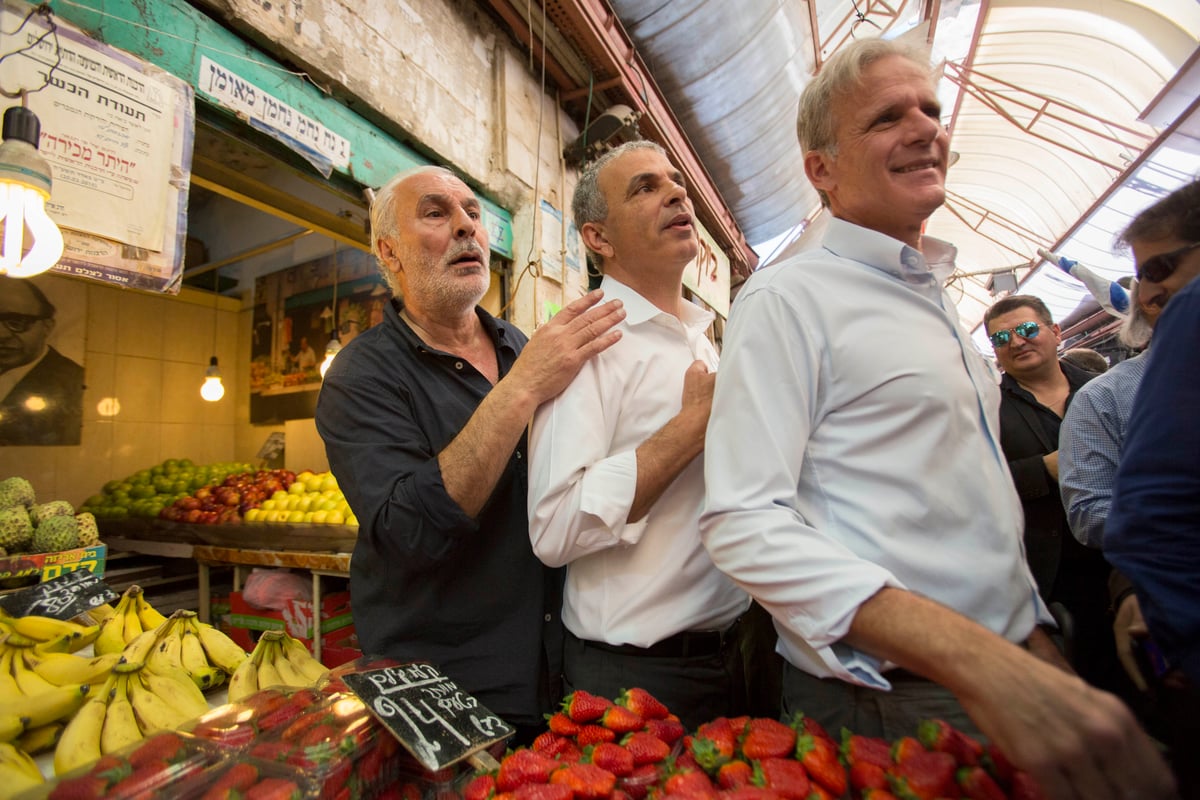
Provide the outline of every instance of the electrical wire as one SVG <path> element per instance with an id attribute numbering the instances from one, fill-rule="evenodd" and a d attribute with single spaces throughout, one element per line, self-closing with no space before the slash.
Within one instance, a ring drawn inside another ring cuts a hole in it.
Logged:
<path id="1" fill-rule="evenodd" d="M 48 36 L 53 36 L 55 54 L 56 58 L 54 63 L 45 74 L 45 78 L 41 86 L 34 89 L 19 89 L 15 94 L 0 87 L 0 95 L 11 98 L 20 98 L 25 106 L 26 95 L 40 91 L 50 84 L 52 75 L 62 62 L 62 53 L 59 43 L 57 31 L 58 27 L 54 20 L 53 12 L 48 4 L 44 3 L 31 9 L 16 29 L 3 35 L 15 37 L 25 26 L 34 15 L 42 17 L 48 29 L 40 36 L 26 46 L 0 56 L 0 63 L 11 56 L 27 52 L 37 48 Z"/>

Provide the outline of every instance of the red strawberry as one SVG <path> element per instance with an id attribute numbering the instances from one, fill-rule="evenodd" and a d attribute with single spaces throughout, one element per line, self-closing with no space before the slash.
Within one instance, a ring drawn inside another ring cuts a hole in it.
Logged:
<path id="1" fill-rule="evenodd" d="M 883 789 L 866 789 L 862 795 L 862 800 L 900 800 L 889 791 Z"/>
<path id="2" fill-rule="evenodd" d="M 574 793 L 570 787 L 562 784 L 525 784 L 514 791 L 515 800 L 572 800 Z"/>
<path id="3" fill-rule="evenodd" d="M 907 761 L 915 755 L 928 752 L 924 746 L 915 737 L 902 737 L 893 744 L 891 750 L 892 759 L 895 764 L 901 764 Z"/>
<path id="4" fill-rule="evenodd" d="M 589 748 L 590 752 L 585 752 L 585 757 L 590 757 L 590 763 L 605 769 L 618 777 L 622 777 L 632 774 L 635 764 L 635 760 L 631 752 L 620 745 L 613 743 L 599 743 Z"/>
<path id="5" fill-rule="evenodd" d="M 612 742 L 616 740 L 618 733 L 614 730 L 600 725 L 592 724 L 586 724 L 581 727 L 579 732 L 576 736 L 576 742 L 578 746 L 583 747 L 603 742 Z"/>
<path id="6" fill-rule="evenodd" d="M 561 763 L 573 763 L 581 761 L 583 758 L 582 750 L 574 743 L 568 740 L 561 750 L 554 757 Z"/>
<path id="7" fill-rule="evenodd" d="M 849 769 L 849 782 L 852 788 L 860 792 L 867 789 L 888 790 L 889 786 L 885 769 L 877 764 L 860 760 L 853 764 Z"/>
<path id="8" fill-rule="evenodd" d="M 798 736 L 794 755 L 804 766 L 811 780 L 838 797 L 845 793 L 847 782 L 846 770 L 838 759 L 837 748 L 830 739 L 808 733 Z"/>
<path id="9" fill-rule="evenodd" d="M 962 789 L 964 795 L 972 800 L 1006 800 L 1006 794 L 989 774 L 981 766 L 967 766 L 958 768 L 956 775 L 956 781 Z"/>
<path id="10" fill-rule="evenodd" d="M 244 795 L 245 800 L 297 800 L 303 796 L 303 792 L 297 784 L 290 780 L 283 778 L 266 778 L 246 791 Z"/>
<path id="11" fill-rule="evenodd" d="M 1005 784 L 1011 783 L 1017 771 L 1015 767 L 1001 750 L 993 744 L 989 743 L 985 748 L 985 754 L 981 762 L 992 776 Z"/>
<path id="12" fill-rule="evenodd" d="M 495 793 L 496 787 L 496 780 L 494 775 L 490 773 L 478 775 L 471 780 L 463 790 L 463 796 L 464 800 L 487 800 Z"/>
<path id="13" fill-rule="evenodd" d="M 627 735 L 623 738 L 621 744 L 631 755 L 635 765 L 639 765 L 659 762 L 667 758 L 670 753 L 670 747 L 666 742 L 647 732 L 635 732 Z"/>
<path id="14" fill-rule="evenodd" d="M 569 718 L 577 723 L 590 722 L 600 719 L 608 708 L 612 705 L 611 701 L 582 690 L 578 690 L 566 696 L 562 704 L 562 708 Z"/>
<path id="15" fill-rule="evenodd" d="M 299 716 L 282 728 L 278 734 L 279 739 L 287 741 L 299 740 L 305 732 L 315 727 L 332 721 L 330 715 L 322 713 L 310 713 Z"/>
<path id="16" fill-rule="evenodd" d="M 669 745 L 673 744 L 685 735 L 686 731 L 682 723 L 677 720 L 665 719 L 647 719 L 645 726 L 645 731 L 657 737 Z"/>
<path id="17" fill-rule="evenodd" d="M 676 769 L 694 769 L 698 770 L 703 769 L 696 760 L 691 750 L 685 749 L 678 756 L 674 758 L 673 764 Z"/>
<path id="18" fill-rule="evenodd" d="M 756 782 L 772 790 L 787 800 L 805 800 L 810 792 L 810 781 L 807 773 L 802 764 L 794 759 L 770 758 L 759 761 Z"/>
<path id="19" fill-rule="evenodd" d="M 551 775 L 560 765 L 558 761 L 532 750 L 520 749 L 506 756 L 501 762 L 496 778 L 496 788 L 502 792 L 513 791 L 526 783 L 546 783 Z"/>
<path id="20" fill-rule="evenodd" d="M 577 800 L 600 800 L 607 797 L 615 788 L 616 778 L 613 774 L 593 764 L 581 763 L 573 763 L 556 770 L 550 777 L 550 783 L 567 786 L 573 791 Z"/>
<path id="21" fill-rule="evenodd" d="M 1009 789 L 1010 800 L 1044 800 L 1048 797 L 1037 782 L 1028 773 L 1021 771 L 1015 771 Z"/>
<path id="22" fill-rule="evenodd" d="M 565 712 L 557 712 L 547 716 L 548 727 L 550 731 L 563 736 L 574 736 L 580 731 L 580 724 L 571 719 Z"/>
<path id="23" fill-rule="evenodd" d="M 690 749 L 696 760 L 705 770 L 712 774 L 724 763 L 732 759 L 735 755 L 737 735 L 727 718 L 719 717 L 711 721 L 700 725 L 693 738 Z"/>
<path id="24" fill-rule="evenodd" d="M 848 730 L 842 729 L 842 737 L 841 754 L 844 762 L 851 767 L 860 762 L 869 763 L 887 770 L 892 764 L 891 748 L 887 741 L 882 739 L 851 734 Z"/>
<path id="25" fill-rule="evenodd" d="M 708 776 L 701 770 L 686 769 L 675 771 L 668 777 L 663 786 L 664 793 L 668 795 L 677 795 L 681 798 L 713 798 L 717 797 L 717 791 Z"/>
<path id="26" fill-rule="evenodd" d="M 202 797 L 202 800 L 215 800 L 215 798 L 224 797 L 226 792 L 235 791 L 242 791 L 252 785 L 258 780 L 259 772 L 258 768 L 244 761 L 233 765 L 218 776 L 217 780 L 213 783 Z"/>
<path id="27" fill-rule="evenodd" d="M 658 786 L 660 775 L 659 765 L 655 764 L 644 764 L 635 767 L 633 771 L 629 776 L 619 779 L 618 784 L 620 788 L 630 796 L 631 800 L 642 800 L 648 793 L 651 787 Z"/>
<path id="28" fill-rule="evenodd" d="M 639 688 L 625 689 L 617 699 L 616 703 L 634 712 L 646 720 L 665 719 L 669 713 L 668 708 L 646 690 Z"/>
<path id="29" fill-rule="evenodd" d="M 106 796 L 109 780 L 99 775 L 89 773 L 81 776 L 60 781 L 52 788 L 47 796 L 51 800 L 100 800 Z"/>
<path id="30" fill-rule="evenodd" d="M 732 789 L 750 785 L 754 774 L 753 768 L 748 762 L 738 759 L 723 764 L 718 770 L 716 777 L 717 785 L 723 789 Z"/>
<path id="31" fill-rule="evenodd" d="M 615 788 L 607 800 L 633 800 L 632 796 L 618 786 L 618 788 Z"/>
<path id="32" fill-rule="evenodd" d="M 127 756 L 127 760 L 136 768 L 153 763 L 161 764 L 172 763 L 179 758 L 184 747 L 184 739 L 174 732 L 164 732 L 144 740 L 142 744 Z"/>
<path id="33" fill-rule="evenodd" d="M 810 792 L 806 800 L 838 800 L 838 796 L 836 796 L 814 781 L 810 781 Z"/>
<path id="34" fill-rule="evenodd" d="M 620 705 L 614 705 L 605 710 L 600 720 L 600 724 L 619 733 L 627 733 L 640 730 L 644 727 L 645 721 L 640 715 Z"/>
<path id="35" fill-rule="evenodd" d="M 579 752 L 577 748 L 569 738 L 557 735 L 552 732 L 545 732 L 537 737 L 531 745 L 531 749 L 552 758 L 559 758 L 571 751 Z M 577 755 L 572 760 L 580 760 Z"/>
<path id="36" fill-rule="evenodd" d="M 923 720 L 918 727 L 918 738 L 925 747 L 930 750 L 948 753 L 954 757 L 960 766 L 973 766 L 979 764 L 984 751 L 982 745 L 973 738 L 940 719 Z"/>
<path id="37" fill-rule="evenodd" d="M 782 800 L 780 796 L 775 792 L 767 788 L 749 785 L 733 789 L 724 791 L 720 793 L 721 800 Z"/>
<path id="38" fill-rule="evenodd" d="M 912 751 L 902 763 L 897 763 L 889 772 L 892 792 L 904 800 L 935 800 L 939 798 L 952 797 L 957 793 L 958 787 L 955 777 L 956 765 L 953 757 L 945 753 L 927 751 L 922 748 L 920 752 Z"/>
<path id="39" fill-rule="evenodd" d="M 744 757 L 751 760 L 760 760 L 766 758 L 783 758 L 791 755 L 796 744 L 797 737 L 795 729 L 774 719 L 766 718 L 755 718 L 748 721 L 741 739 L 741 750 Z"/>
<path id="40" fill-rule="evenodd" d="M 268 761 L 284 761 L 293 748 L 292 744 L 285 742 L 272 742 L 268 741 L 255 744 L 249 751 L 249 755 Z"/>
<path id="41" fill-rule="evenodd" d="M 833 741 L 833 738 L 817 720 L 800 712 L 796 712 L 791 723 L 791 727 L 799 734 L 807 733 L 816 736 L 820 736 Z"/>

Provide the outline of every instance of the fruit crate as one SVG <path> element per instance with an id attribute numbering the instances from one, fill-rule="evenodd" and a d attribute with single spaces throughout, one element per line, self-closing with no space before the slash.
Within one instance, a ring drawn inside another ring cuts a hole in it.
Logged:
<path id="1" fill-rule="evenodd" d="M 26 553 L 0 558 L 0 581 L 4 582 L 3 587 L 8 589 L 19 588 L 36 583 L 48 581 L 67 573 L 86 568 L 98 577 L 105 577 L 107 546 L 102 544 L 59 552 L 30 554 Z"/>

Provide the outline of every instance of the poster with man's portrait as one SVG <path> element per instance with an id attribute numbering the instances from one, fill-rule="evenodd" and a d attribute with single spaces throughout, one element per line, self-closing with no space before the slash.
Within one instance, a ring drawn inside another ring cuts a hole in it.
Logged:
<path id="1" fill-rule="evenodd" d="M 81 441 L 87 294 L 85 285 L 76 281 L 46 275 L 23 279 L 0 276 L 0 446 L 78 446 Z"/>

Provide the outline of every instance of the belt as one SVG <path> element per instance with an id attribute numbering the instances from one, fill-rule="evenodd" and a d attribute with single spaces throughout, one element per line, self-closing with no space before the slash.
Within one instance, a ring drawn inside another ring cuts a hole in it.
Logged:
<path id="1" fill-rule="evenodd" d="M 724 631 L 684 631 L 669 637 L 647 647 L 641 647 L 627 644 L 617 645 L 591 640 L 580 639 L 569 632 L 568 635 L 590 648 L 615 654 L 646 657 L 679 658 L 714 656 L 720 654 L 731 641 L 737 625 L 737 621 Z"/>

